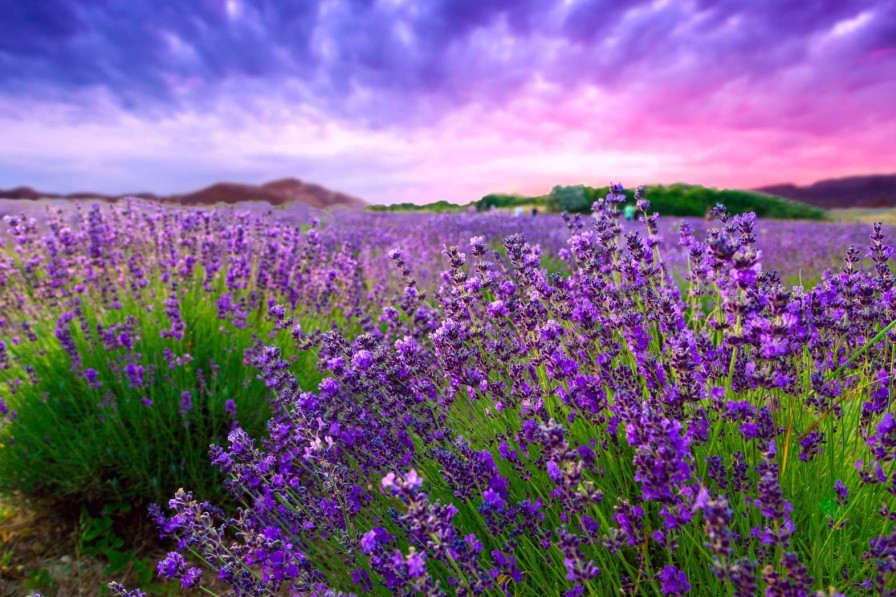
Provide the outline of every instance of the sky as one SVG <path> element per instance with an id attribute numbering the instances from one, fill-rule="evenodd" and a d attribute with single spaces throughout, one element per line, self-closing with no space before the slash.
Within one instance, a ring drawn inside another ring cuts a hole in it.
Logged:
<path id="1" fill-rule="evenodd" d="M 728 188 L 748 188 L 787 181 L 803 185 L 823 178 L 896 171 L 896 1 L 548 0 L 0 0 L 0 188 L 27 184 L 50 192 L 186 192 L 221 180 L 257 183 L 290 175 L 378 203 L 474 200 L 489 192 L 544 193 L 556 184 L 639 184 L 685 182 Z"/>

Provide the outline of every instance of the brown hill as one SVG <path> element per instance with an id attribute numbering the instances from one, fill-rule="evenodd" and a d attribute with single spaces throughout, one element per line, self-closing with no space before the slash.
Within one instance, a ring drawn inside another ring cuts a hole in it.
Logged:
<path id="1" fill-rule="evenodd" d="M 235 183 L 217 183 L 191 193 L 162 197 L 163 201 L 177 202 L 183 205 L 209 205 L 219 202 L 231 204 L 247 201 L 266 201 L 276 206 L 284 203 L 280 197 L 266 191 L 259 186 Z"/>
<path id="2" fill-rule="evenodd" d="M 306 183 L 294 178 L 287 178 L 266 183 L 260 188 L 279 197 L 286 202 L 291 202 L 295 201 L 307 204 L 314 207 L 325 208 L 336 206 L 354 208 L 363 207 L 366 203 L 358 198 L 338 192 L 333 191 L 312 183 Z"/>
<path id="3" fill-rule="evenodd" d="M 9 190 L 0 190 L 0 197 L 12 199 L 23 199 L 34 200 L 46 196 L 30 187 L 17 187 Z"/>
<path id="4" fill-rule="evenodd" d="M 791 184 L 770 185 L 754 189 L 755 191 L 805 202 L 825 209 L 861 207 L 870 208 L 889 208 L 896 207 L 896 173 L 887 175 L 875 175 L 857 176 L 822 180 L 808 186 L 798 186 Z"/>
<path id="5" fill-rule="evenodd" d="M 82 192 L 63 194 L 41 192 L 29 187 L 19 187 L 7 190 L 0 189 L 0 198 L 36 200 L 42 198 L 87 199 L 113 201 L 128 197 L 137 197 L 143 199 L 177 203 L 192 206 L 212 205 L 218 202 L 232 204 L 248 201 L 265 201 L 273 205 L 282 205 L 295 202 L 317 208 L 344 207 L 354 208 L 364 206 L 366 202 L 355 197 L 327 189 L 319 185 L 303 182 L 293 177 L 270 182 L 263 185 L 255 185 L 235 183 L 217 183 L 190 193 L 161 196 L 150 193 L 112 195 L 97 193 Z"/>

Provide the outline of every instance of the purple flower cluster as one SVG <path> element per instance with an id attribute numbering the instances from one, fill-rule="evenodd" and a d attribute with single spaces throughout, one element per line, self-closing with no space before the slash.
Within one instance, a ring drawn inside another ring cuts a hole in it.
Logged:
<path id="1" fill-rule="evenodd" d="M 431 300 L 425 300 L 405 252 L 389 253 L 400 274 L 393 305 L 384 307 L 381 328 L 354 336 L 328 332 L 319 338 L 319 360 L 327 375 L 316 393 L 303 391 L 270 347 L 254 363 L 270 386 L 277 388 L 281 413 L 270 422 L 270 438 L 256 445 L 237 432 L 229 446 L 212 449 L 213 459 L 230 478 L 230 489 L 250 506 L 232 528 L 245 550 L 273 526 L 290 538 L 288 559 L 301 553 L 306 566 L 287 578 L 292 591 L 334 590 L 439 595 L 543 590 L 553 594 L 637 594 L 649 582 L 665 595 L 729 588 L 735 595 L 815 595 L 818 586 L 888 587 L 896 568 L 884 563 L 891 537 L 876 537 L 849 524 L 844 515 L 854 500 L 843 481 L 826 478 L 849 467 L 824 468 L 829 451 L 839 451 L 844 426 L 859 424 L 860 452 L 869 456 L 865 483 L 890 483 L 886 464 L 896 459 L 896 426 L 889 411 L 891 335 L 869 342 L 896 317 L 892 282 L 879 226 L 873 230 L 870 270 L 848 251 L 846 265 L 811 289 L 787 289 L 776 272 L 762 270 L 755 218 L 718 212 L 721 222 L 700 240 L 692 228 L 682 227 L 681 244 L 689 261 L 684 292 L 664 255 L 661 229 L 655 217 L 641 218 L 646 234 L 626 230 L 618 218 L 616 191 L 597 203 L 591 221 L 570 218 L 566 274 L 549 274 L 543 267 L 543 250 L 518 233 L 506 236 L 500 254 L 489 249 L 480 235 L 471 239 L 468 253 L 450 244 L 441 251 L 446 268 Z M 801 526 L 829 529 L 833 541 L 866 541 L 835 577 L 815 578 L 824 568 L 795 537 Z M 799 479 L 816 480 L 835 510 L 827 527 L 812 524 L 812 512 L 796 510 L 789 494 Z M 188 519 L 178 515 L 164 522 L 166 532 L 194 541 L 204 533 Z M 208 559 L 220 572 L 232 565 L 227 558 Z M 877 563 L 873 571 L 863 564 L 862 550 Z M 252 594 L 250 585 L 233 584 L 237 594 Z M 870 370 L 873 384 L 856 382 Z"/>
<path id="2" fill-rule="evenodd" d="M 191 587 L 203 579 L 184 559 L 193 552 L 237 595 L 446 594 L 646 594 L 823 595 L 891 592 L 896 584 L 896 472 L 896 429 L 891 406 L 896 294 L 884 229 L 874 226 L 865 258 L 853 228 L 824 224 L 826 234 L 798 237 L 801 224 L 766 222 L 716 209 L 716 222 L 690 222 L 676 229 L 649 212 L 649 199 L 639 193 L 640 222 L 626 223 L 620 218 L 621 187 L 614 185 L 589 217 L 515 219 L 467 215 L 442 218 L 351 213 L 301 233 L 285 225 L 187 213 L 176 220 L 184 233 L 172 234 L 168 214 L 146 219 L 155 245 L 130 262 L 111 245 L 90 241 L 117 229 L 91 214 L 82 241 L 84 266 L 111 268 L 122 277 L 101 295 L 124 304 L 139 300 L 158 309 L 155 328 L 107 328 L 79 327 L 84 313 L 67 278 L 52 290 L 44 262 L 35 287 L 60 302 L 56 339 L 84 383 L 101 392 L 114 382 L 82 355 L 77 343 L 94 337 L 122 355 L 109 366 L 136 396 L 170 370 L 197 365 L 185 348 L 199 322 L 189 319 L 190 292 L 206 292 L 209 319 L 226 330 L 259 328 L 255 342 L 240 349 L 241 362 L 272 395 L 266 434 L 252 434 L 234 418 L 246 411 L 227 402 L 228 436 L 209 451 L 238 509 L 223 510 L 184 491 L 152 514 L 178 547 L 159 564 L 159 574 Z M 177 388 L 173 407 L 183 418 L 195 417 L 211 394 L 212 368 L 202 363 L 193 388 Z M 847 240 L 844 266 L 826 272 L 813 287 L 788 287 L 783 276 L 801 266 L 816 273 L 832 266 L 831 252 Z M 140 350 L 151 332 L 185 350 L 155 360 Z M 785 263 L 786 248 L 800 242 L 819 253 L 804 263 Z M 150 298 L 141 280 L 164 280 L 164 293 Z M 314 354 L 317 378 L 299 366 L 301 354 Z M 392 249 L 412 229 L 420 239 Z M 106 284 L 96 275 L 89 292 Z M 20 225 L 26 241 L 37 234 Z"/>
<path id="3" fill-rule="evenodd" d="M 722 227 L 709 230 L 703 242 L 685 228 L 682 242 L 691 260 L 688 293 L 682 293 L 663 257 L 656 218 L 645 218 L 646 237 L 622 229 L 613 193 L 597 205 L 591 224 L 570 218 L 569 274 L 551 276 L 542 268 L 541 251 L 518 234 L 505 238 L 502 254 L 492 254 L 480 236 L 470 240 L 469 256 L 458 246 L 442 250 L 447 267 L 426 313 L 404 253 L 391 253 L 405 284 L 379 331 L 351 337 L 333 333 L 320 337 L 320 363 L 328 373 L 317 393 L 302 392 L 273 356 L 257 363 L 285 411 L 270 423 L 271 437 L 255 448 L 242 436 L 232 436 L 229 448 L 213 448 L 214 460 L 231 476 L 231 489 L 252 507 L 237 526 L 246 546 L 272 526 L 289 534 L 293 550 L 314 563 L 289 580 L 292 590 L 386 591 L 395 594 L 514 592 L 516 584 L 577 595 L 611 588 L 634 594 L 646 577 L 665 595 L 684 594 L 711 578 L 739 594 L 810 595 L 815 584 L 801 547 L 792 540 L 803 517 L 784 493 L 802 467 L 820 463 L 850 413 L 857 412 L 879 482 L 883 464 L 896 458 L 896 427 L 888 410 L 889 375 L 876 372 L 871 388 L 858 388 L 853 380 L 865 370 L 880 371 L 892 353 L 890 341 L 867 344 L 895 316 L 891 280 L 877 262 L 867 272 L 847 253 L 847 266 L 812 289 L 786 289 L 776 273 L 761 270 L 753 217 L 720 214 Z M 824 581 L 856 589 L 864 582 L 887 586 L 891 569 L 879 565 L 876 580 L 856 581 L 864 570 L 858 557 L 854 570 Z M 322 540 L 343 553 L 342 564 L 352 583 L 331 572 L 333 551 L 312 555 Z M 164 523 L 178 537 L 199 537 L 196 528 L 177 516 Z M 850 492 L 841 480 L 826 485 L 832 501 L 845 510 Z M 868 537 L 872 556 L 879 558 L 887 539 Z M 863 363 L 847 360 L 858 349 L 865 350 Z M 856 405 L 843 403 L 844 387 Z M 890 251 L 876 249 L 878 261 Z"/>

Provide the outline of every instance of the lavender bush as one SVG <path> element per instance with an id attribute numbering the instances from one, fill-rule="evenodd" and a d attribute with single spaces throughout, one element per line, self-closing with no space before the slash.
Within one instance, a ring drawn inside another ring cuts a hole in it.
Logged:
<path id="1" fill-rule="evenodd" d="M 345 324 L 361 313 L 363 296 L 356 261 L 345 251 L 328 254 L 321 247 L 318 231 L 271 224 L 264 219 L 229 213 L 154 211 L 132 206 L 122 210 L 89 209 L 70 227 L 56 211 L 40 227 L 35 220 L 19 217 L 5 218 L 12 243 L 0 267 L 0 366 L 5 392 L 0 398 L 0 489 L 78 503 L 137 502 L 164 499 L 183 484 L 223 496 L 220 476 L 207 462 L 208 444 L 224 440 L 235 423 L 254 435 L 261 434 L 271 413 L 270 389 L 244 370 L 256 352 L 279 336 L 304 335 L 338 320 Z M 311 388 L 318 380 L 311 352 L 297 348 L 289 354 Z M 290 306 L 292 330 L 268 312 L 276 302 Z"/>
<path id="2" fill-rule="evenodd" d="M 256 319 L 211 307 L 179 327 L 165 302 L 171 280 L 146 284 L 165 317 L 134 315 L 142 326 L 154 320 L 159 337 L 210 325 L 196 340 L 241 349 L 232 377 L 264 389 L 270 415 L 264 434 L 237 421 L 210 451 L 211 464 L 224 476 L 230 499 L 209 503 L 209 495 L 186 481 L 166 507 L 151 512 L 175 547 L 158 565 L 158 574 L 187 588 L 202 587 L 214 576 L 235 595 L 450 594 L 566 595 L 653 594 L 811 595 L 896 594 L 895 474 L 896 424 L 891 407 L 896 299 L 884 229 L 764 222 L 716 209 L 716 222 L 689 221 L 674 227 L 643 214 L 637 228 L 620 223 L 621 188 L 614 187 L 589 218 L 567 218 L 562 241 L 557 219 L 504 219 L 485 216 L 335 215 L 321 231 L 246 225 L 249 249 L 224 249 L 233 221 L 224 216 L 186 213 L 151 216 L 176 222 L 207 218 L 220 245 L 208 251 L 178 245 L 178 260 L 147 258 L 156 276 L 176 276 L 192 255 L 194 287 L 210 284 L 187 303 L 218 305 L 232 271 L 247 271 L 239 294 Z M 18 302 L 4 312 L 27 313 L 6 327 L 41 318 L 36 306 L 55 303 L 66 313 L 74 295 L 45 299 L 51 251 L 33 249 L 39 235 L 19 220 L 12 226 L 19 252 L 6 266 L 4 294 Z M 59 376 L 85 383 L 87 356 L 109 362 L 101 382 L 122 386 L 117 400 L 139 400 L 140 391 L 128 390 L 127 361 L 97 344 L 81 350 L 66 349 Z M 28 376 L 26 353 L 6 350 L 8 366 L 19 372 L 6 399 L 20 410 L 43 401 Z M 90 214 L 87 221 L 66 271 L 90 272 Z M 27 430 L 7 405 L 3 460 Z M 805 280 L 793 287 L 763 264 L 784 262 L 787 247 L 801 247 L 785 275 Z M 164 247 L 130 217 L 107 227 Z M 867 232 L 866 249 L 848 245 L 840 269 L 832 269 L 830 253 Z M 181 416 L 184 386 L 171 383 L 167 409 Z M 191 407 L 223 398 L 211 389 L 189 397 Z M 448 235 L 473 237 L 463 246 L 438 246 Z M 831 226 L 826 235 L 804 235 L 815 226 Z M 230 329 L 256 329 L 257 342 Z M 110 421 L 110 416 L 97 395 L 91 404 Z M 140 595 L 113 583 L 113 594 Z M 204 238 L 189 229 L 179 239 Z M 193 429 L 178 418 L 172 427 Z"/>

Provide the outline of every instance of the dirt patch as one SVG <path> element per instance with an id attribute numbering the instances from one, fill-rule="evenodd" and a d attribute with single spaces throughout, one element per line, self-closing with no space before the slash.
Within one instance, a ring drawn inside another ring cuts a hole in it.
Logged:
<path id="1" fill-rule="evenodd" d="M 47 507 L 26 507 L 21 500 L 4 500 L 0 510 L 0 595 L 7 597 L 32 595 L 36 592 L 47 595 L 57 595 L 88 596 L 99 595 L 104 580 L 103 576 L 104 564 L 95 558 L 90 558 L 77 553 L 76 527 L 66 515 Z"/>
<path id="2" fill-rule="evenodd" d="M 99 553 L 96 540 L 88 540 L 90 520 L 82 514 L 63 510 L 42 504 L 28 504 L 24 499 L 4 499 L 0 500 L 0 597 L 29 597 L 37 593 L 47 597 L 96 597 L 110 595 L 107 586 L 110 581 L 120 582 L 129 589 L 140 588 L 149 595 L 201 594 L 200 590 L 182 590 L 177 583 L 159 584 L 154 576 L 156 562 L 164 556 L 170 546 L 163 544 L 154 526 L 143 513 L 134 513 L 116 519 L 111 527 L 113 535 L 122 539 L 122 546 L 112 551 L 119 561 L 115 562 Z M 213 587 L 219 595 L 227 594 L 223 587 Z"/>

